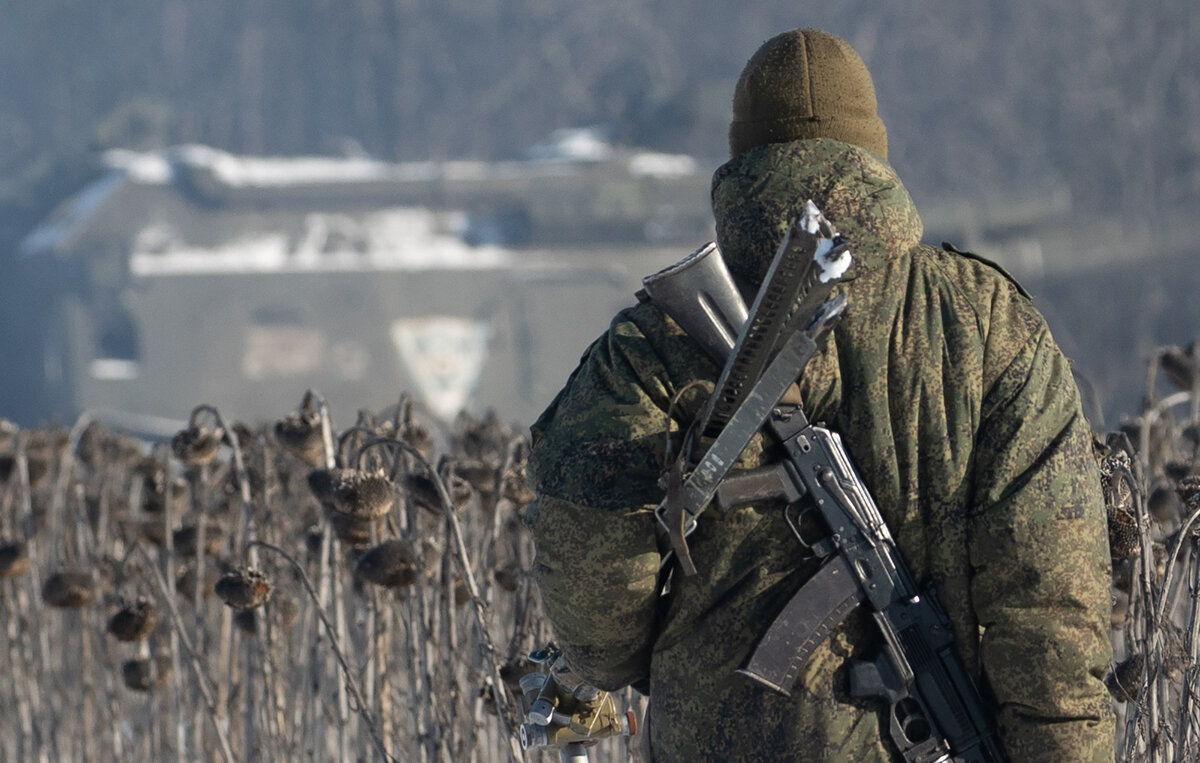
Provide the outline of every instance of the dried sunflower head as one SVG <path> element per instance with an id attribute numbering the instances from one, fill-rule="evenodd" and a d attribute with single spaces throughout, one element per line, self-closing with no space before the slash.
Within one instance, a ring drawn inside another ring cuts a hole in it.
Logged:
<path id="1" fill-rule="evenodd" d="M 144 540 L 158 547 L 164 547 L 166 539 L 166 530 L 164 523 L 161 519 L 152 519 L 139 522 L 137 526 L 139 539 Z"/>
<path id="2" fill-rule="evenodd" d="M 277 628 L 289 628 L 298 620 L 299 610 L 299 604 L 293 596 L 282 595 L 273 597 L 260 608 L 248 610 L 240 610 L 235 613 L 233 619 L 234 624 L 245 634 L 251 636 L 257 635 L 260 618 L 268 618 L 272 625 Z"/>
<path id="3" fill-rule="evenodd" d="M 134 659 L 125 661 L 122 665 L 122 680 L 126 687 L 135 691 L 145 692 L 164 687 L 169 682 L 171 674 L 171 661 L 168 655 L 159 655 L 151 658 Z"/>
<path id="4" fill-rule="evenodd" d="M 1109 511 L 1108 516 L 1108 531 L 1111 557 L 1116 560 L 1129 559 L 1137 556 L 1140 550 L 1140 535 L 1136 519 L 1131 513 L 1122 511 Z"/>
<path id="5" fill-rule="evenodd" d="M 43 486 L 48 482 L 51 470 L 52 455 L 47 451 L 32 451 L 27 454 L 27 469 L 30 489 L 37 489 Z"/>
<path id="6" fill-rule="evenodd" d="M 502 589 L 508 592 L 515 592 L 518 588 L 522 573 L 519 565 L 513 561 L 508 564 L 493 570 L 493 578 L 498 586 Z"/>
<path id="7" fill-rule="evenodd" d="M 28 550 L 25 543 L 16 541 L 0 542 L 0 579 L 16 577 L 25 574 L 29 568 Z"/>
<path id="8" fill-rule="evenodd" d="M 394 437 L 407 443 L 427 459 L 431 458 L 434 448 L 434 439 L 429 429 L 417 421 L 415 415 L 415 401 L 410 393 L 405 392 L 399 401 L 394 419 L 382 422 L 378 429 L 378 434 L 383 437 Z"/>
<path id="9" fill-rule="evenodd" d="M 1183 506 L 1179 493 L 1169 480 L 1160 479 L 1151 491 L 1147 501 L 1147 507 L 1150 515 L 1156 522 L 1168 523 L 1176 520 L 1180 517 Z"/>
<path id="10" fill-rule="evenodd" d="M 183 557 L 194 557 L 197 552 L 197 548 L 200 538 L 201 523 L 197 522 L 182 527 L 174 532 L 172 538 L 175 551 Z M 226 535 L 223 526 L 213 520 L 203 520 L 204 538 L 204 554 L 209 555 L 216 555 L 222 550 Z"/>
<path id="11" fill-rule="evenodd" d="M 422 472 L 410 472 L 403 478 L 403 488 L 406 494 L 415 505 L 435 515 L 441 515 L 443 510 L 440 496 L 433 478 Z M 444 481 L 456 511 L 462 511 L 469 505 L 475 494 L 471 484 L 465 479 L 449 470 L 444 470 Z"/>
<path id="12" fill-rule="evenodd" d="M 1186 504 L 1194 502 L 1200 494 L 1200 476 L 1194 475 L 1188 475 L 1179 480 L 1176 488 L 1180 499 Z"/>
<path id="13" fill-rule="evenodd" d="M 361 547 L 369 545 L 372 541 L 372 530 L 376 528 L 378 521 L 373 519 L 357 517 L 337 512 L 329 512 L 327 516 L 330 525 L 336 537 L 344 543 L 353 547 Z"/>
<path id="14" fill-rule="evenodd" d="M 1161 367 L 1170 382 L 1182 391 L 1192 391 L 1196 383 L 1197 362 L 1195 352 L 1197 346 L 1193 343 L 1186 348 L 1175 346 L 1168 346 L 1161 349 L 1159 357 Z"/>
<path id="15" fill-rule="evenodd" d="M 440 515 L 442 511 L 440 498 L 434 482 L 426 473 L 412 472 L 405 475 L 402 482 L 404 491 L 408 498 L 417 506 L 431 513 Z"/>
<path id="16" fill-rule="evenodd" d="M 466 583 L 458 573 L 454 574 L 454 582 L 453 597 L 455 605 L 460 607 L 471 601 L 471 596 L 470 591 Z"/>
<path id="17" fill-rule="evenodd" d="M 452 474 L 466 481 L 478 493 L 482 495 L 489 495 L 495 492 L 499 468 L 494 464 L 478 459 L 465 459 L 452 462 Z"/>
<path id="18" fill-rule="evenodd" d="M 389 588 L 399 588 L 412 585 L 416 578 L 416 563 L 410 545 L 403 540 L 393 539 L 378 544 L 361 555 L 355 565 L 355 574 L 360 578 L 374 584 Z"/>
<path id="19" fill-rule="evenodd" d="M 259 610 L 253 609 L 236 611 L 233 616 L 233 623 L 240 631 L 249 636 L 257 636 L 258 626 Z"/>
<path id="20" fill-rule="evenodd" d="M 273 588 L 272 583 L 265 573 L 251 567 L 240 567 L 224 574 L 218 580 L 214 588 L 216 594 L 231 608 L 239 610 L 249 610 L 262 606 L 269 598 Z"/>
<path id="21" fill-rule="evenodd" d="M 306 483 L 310 491 L 323 508 L 329 511 L 335 511 L 334 479 L 332 470 L 318 468 L 310 471 L 306 477 Z"/>
<path id="22" fill-rule="evenodd" d="M 1100 464 L 1101 484 L 1106 506 L 1110 511 L 1117 510 L 1128 512 L 1132 510 L 1134 488 L 1131 481 L 1132 477 L 1132 460 L 1129 454 L 1122 450 L 1117 450 L 1104 457 Z"/>
<path id="23" fill-rule="evenodd" d="M 1116 590 L 1112 595 L 1112 607 L 1110 615 L 1110 625 L 1113 630 L 1119 630 L 1124 629 L 1129 612 L 1130 600 L 1130 596 L 1128 592 L 1120 590 Z"/>
<path id="24" fill-rule="evenodd" d="M 399 438 L 411 445 L 415 450 L 427 459 L 431 457 L 434 449 L 434 441 L 429 429 L 418 424 L 413 423 L 402 428 L 402 430 L 399 434 Z"/>
<path id="25" fill-rule="evenodd" d="M 536 496 L 527 483 L 526 473 L 523 464 L 518 468 L 511 468 L 502 476 L 501 493 L 504 498 L 519 508 L 526 506 L 534 500 Z"/>
<path id="26" fill-rule="evenodd" d="M 1105 679 L 1106 685 L 1114 699 L 1120 702 L 1127 702 L 1136 699 L 1142 680 L 1144 658 L 1143 654 L 1135 654 L 1113 667 L 1112 671 Z"/>
<path id="27" fill-rule="evenodd" d="M 1169 459 L 1163 463 L 1163 472 L 1166 477 L 1176 482 L 1181 482 L 1192 475 L 1193 465 L 1190 460 Z"/>
<path id="28" fill-rule="evenodd" d="M 235 421 L 229 426 L 240 448 L 245 449 L 251 446 L 257 438 L 256 432 L 243 422 L 239 421 Z"/>
<path id="29" fill-rule="evenodd" d="M 93 579 L 91 572 L 78 569 L 66 569 L 54 573 L 45 580 L 42 590 L 42 598 L 48 605 L 59 608 L 76 609 L 84 607 L 91 603 L 95 595 Z"/>
<path id="30" fill-rule="evenodd" d="M 275 438 L 283 449 L 310 466 L 316 467 L 323 466 L 326 458 L 320 411 L 311 402 L 307 396 L 305 402 L 299 410 L 289 414 L 276 422 L 274 426 Z"/>
<path id="31" fill-rule="evenodd" d="M 164 512 L 167 500 L 171 501 L 172 511 L 180 511 L 189 499 L 190 491 L 186 480 L 180 477 L 175 477 L 168 480 L 164 473 L 160 472 L 149 479 L 144 483 L 142 495 L 142 508 L 144 512 L 156 514 Z"/>
<path id="32" fill-rule="evenodd" d="M 129 642 L 141 641 L 151 633 L 158 623 L 159 615 L 157 606 L 144 597 L 139 597 L 135 601 L 126 603 L 115 613 L 110 618 L 107 625 L 108 632 L 120 641 Z"/>
<path id="33" fill-rule="evenodd" d="M 335 469 L 330 474 L 329 492 L 330 506 L 335 512 L 359 519 L 371 519 L 385 516 L 391 509 L 394 499 L 394 487 L 382 470 L 368 472 L 356 469 Z"/>
<path id="34" fill-rule="evenodd" d="M 461 413 L 456 420 L 452 446 L 455 453 L 471 459 L 499 462 L 499 454 L 503 453 L 511 434 L 508 429 L 501 424 L 495 411 L 489 409 L 484 415 L 482 419 L 478 419 L 465 412 Z"/>
<path id="35" fill-rule="evenodd" d="M 176 433 L 171 442 L 172 451 L 177 459 L 184 464 L 190 466 L 198 466 L 210 463 L 216 458 L 224 437 L 224 431 L 218 427 L 211 428 L 200 425 L 193 425 Z"/>

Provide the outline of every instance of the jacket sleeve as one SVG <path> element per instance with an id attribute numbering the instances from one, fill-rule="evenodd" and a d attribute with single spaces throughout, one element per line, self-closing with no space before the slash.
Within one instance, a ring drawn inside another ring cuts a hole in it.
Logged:
<path id="1" fill-rule="evenodd" d="M 523 517 L 535 544 L 534 572 L 546 613 L 569 664 L 589 682 L 608 691 L 647 680 L 654 633 L 659 559 L 653 510 L 661 496 L 657 483 L 665 442 L 667 390 L 659 383 L 655 357 L 635 327 L 618 320 L 608 334 L 592 346 L 562 392 L 534 427 L 529 479 L 538 498 Z"/>
<path id="2" fill-rule="evenodd" d="M 970 556 L 973 572 L 971 596 L 981 629 L 980 655 L 985 678 L 998 703 L 999 734 L 1012 761 L 1090 761 L 1113 760 L 1113 723 L 1110 698 L 1102 681 L 1112 656 L 1108 637 L 1110 563 L 1104 507 L 1089 426 L 1081 413 L 1078 393 L 1068 364 L 1043 325 L 1017 353 L 985 396 L 975 462 L 975 513 L 971 520 Z"/>

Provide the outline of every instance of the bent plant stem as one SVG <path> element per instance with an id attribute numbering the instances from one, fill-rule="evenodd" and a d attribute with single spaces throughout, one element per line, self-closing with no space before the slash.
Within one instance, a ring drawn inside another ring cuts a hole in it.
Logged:
<path id="1" fill-rule="evenodd" d="M 174 520 L 173 503 L 169 481 L 165 481 L 162 518 L 163 528 L 163 542 L 162 565 L 166 568 L 164 595 L 173 604 L 176 599 L 176 574 L 173 535 Z M 175 710 L 176 752 L 177 760 L 182 763 L 186 760 L 187 750 L 184 689 L 176 680 L 171 685 L 171 695 Z M 179 645 L 182 629 L 172 629 L 168 639 L 172 670 L 176 676 L 180 673 Z M 169 455 L 163 453 L 161 466 L 165 476 L 170 474 Z"/>
<path id="2" fill-rule="evenodd" d="M 203 404 L 194 408 L 189 421 L 195 422 L 200 413 L 206 412 L 212 415 L 221 431 L 223 440 L 232 450 L 234 474 L 238 485 L 243 511 L 239 540 L 245 543 L 251 539 L 252 499 L 249 481 L 241 448 L 236 435 L 228 426 L 224 418 L 216 407 L 208 404 Z M 252 555 L 248 561 L 253 565 L 256 561 Z"/>
<path id="3" fill-rule="evenodd" d="M 342 577 L 344 568 L 340 563 L 331 567 L 333 591 L 337 592 L 333 597 L 332 602 L 334 613 L 334 630 L 331 642 L 336 648 L 343 644 L 350 643 L 346 625 L 346 620 L 344 587 Z M 345 760 L 350 754 L 348 729 L 349 725 L 349 698 L 347 694 L 348 683 L 344 681 L 337 684 L 338 750 L 339 758 Z M 339 541 L 335 536 L 331 541 L 339 559 L 344 558 Z M 360 691 L 354 698 L 356 704 L 361 708 L 365 708 Z M 343 665 L 348 664 L 342 659 Z"/>
<path id="4" fill-rule="evenodd" d="M 1190 578 L 1189 583 L 1190 607 L 1187 638 L 1188 664 L 1183 672 L 1181 709 L 1177 734 L 1181 744 L 1183 756 L 1193 759 L 1197 743 L 1194 707 L 1197 690 L 1200 686 L 1200 670 L 1197 666 L 1200 655 L 1200 564 L 1197 564 L 1196 539 L 1192 538 L 1189 570 Z"/>
<path id="5" fill-rule="evenodd" d="M 223 758 L 230 763 L 236 760 L 220 719 L 220 713 L 207 675 L 198 655 L 193 648 L 192 643 L 161 572 L 142 546 L 138 544 L 136 548 L 143 557 L 147 567 L 153 574 L 164 607 L 171 617 L 173 631 L 178 635 L 179 643 L 188 654 L 189 662 L 203 698 L 210 711 L 209 717 L 217 738 Z"/>
<path id="6" fill-rule="evenodd" d="M 386 760 L 395 760 L 387 752 L 381 736 L 359 689 L 352 670 L 347 661 L 341 648 L 335 629 L 320 604 L 320 600 L 303 567 L 281 548 L 266 542 L 256 540 L 248 543 L 246 547 L 259 547 L 277 554 L 291 565 L 295 569 L 304 588 L 315 604 L 315 611 L 325 628 L 331 643 L 331 648 L 342 670 L 345 684 L 354 702 L 355 708 L 368 729 L 377 752 Z"/>
<path id="7" fill-rule="evenodd" d="M 244 458 L 237 435 L 233 432 L 220 412 L 214 405 L 202 404 L 194 408 L 189 418 L 189 423 L 194 425 L 203 412 L 212 416 L 220 430 L 222 439 L 231 450 L 234 476 L 237 483 L 242 507 L 242 517 L 234 543 L 235 547 L 247 548 L 247 561 L 252 566 L 257 566 L 257 557 L 249 543 L 254 538 L 252 494 Z M 247 755 L 251 755 L 255 745 L 254 694 L 248 690 L 242 693 L 243 709 L 243 744 Z M 229 673 L 229 683 L 232 684 L 232 674 L 237 658 L 228 639 L 232 635 L 232 628 L 222 628 L 222 648 L 229 651 L 224 655 Z M 244 645 L 245 674 L 250 675 L 253 647 L 249 641 L 241 640 Z M 227 608 L 222 608 L 222 625 L 232 618 Z M 197 574 L 203 571 L 203 566 L 198 566 Z M 196 556 L 203 558 L 203 549 Z M 263 665 L 268 672 L 269 665 Z"/>
<path id="8" fill-rule="evenodd" d="M 21 653 L 20 645 L 22 641 L 18 630 L 20 617 L 20 600 L 16 594 L 17 582 L 0 581 L 0 603 L 5 604 L 5 631 L 8 643 L 8 670 L 11 680 L 8 685 L 12 688 L 12 700 L 15 705 L 19 722 L 19 734 L 9 740 L 13 747 L 5 748 L 7 754 L 15 759 L 23 755 L 25 759 L 33 759 L 32 751 L 28 747 L 35 740 L 33 719 L 34 715 L 29 692 L 24 688 L 31 686 L 31 680 L 26 673 L 26 661 Z M 21 742 L 20 747 L 16 747 L 17 741 Z"/>
<path id="9" fill-rule="evenodd" d="M 1141 747 L 1140 730 L 1147 721 L 1151 729 L 1157 728 L 1157 694 L 1149 690 L 1152 680 L 1157 681 L 1157 667 L 1153 667 L 1161 664 L 1161 649 L 1152 652 L 1153 645 L 1158 643 L 1159 625 L 1154 616 L 1156 600 L 1153 577 L 1154 572 L 1153 543 L 1151 535 L 1151 520 L 1144 497 L 1144 473 L 1140 459 L 1132 462 L 1128 478 L 1137 489 L 1133 491 L 1134 511 L 1138 526 L 1140 551 L 1135 572 L 1136 580 L 1131 583 L 1132 610 L 1135 614 L 1129 631 L 1133 642 L 1130 652 L 1144 655 L 1138 693 L 1135 701 L 1127 704 L 1122 760 L 1131 761 L 1136 758 Z"/>
<path id="10" fill-rule="evenodd" d="M 34 529 L 34 520 L 28 462 L 23 440 L 18 440 L 16 465 L 29 567 L 27 576 L 28 588 L 26 603 L 33 631 L 37 634 L 34 650 L 36 669 L 29 672 L 40 673 L 40 680 L 30 683 L 31 706 L 41 708 L 38 714 L 40 731 L 36 739 L 38 761 L 62 759 L 59 743 L 59 711 L 53 697 L 56 684 L 50 662 L 52 653 L 49 638 L 50 629 L 46 625 L 42 609 L 32 604 L 38 600 L 39 593 L 36 581 L 41 580 L 43 574 L 40 553 L 40 542 Z"/>
<path id="11" fill-rule="evenodd" d="M 1174 569 L 1185 540 L 1189 538 L 1192 527 L 1200 517 L 1200 501 L 1190 502 L 1189 508 L 1191 512 L 1177 533 L 1167 560 L 1164 578 L 1156 608 L 1155 615 L 1156 622 L 1163 622 L 1167 614 L 1169 599 L 1173 598 L 1168 595 L 1172 587 L 1172 580 Z"/>
<path id="12" fill-rule="evenodd" d="M 393 438 L 379 438 L 366 444 L 359 454 L 374 445 L 387 443 L 397 446 L 413 457 L 428 473 L 435 487 L 450 529 L 455 548 L 455 557 L 472 602 L 477 628 L 489 670 L 491 687 L 502 732 L 506 737 L 510 760 L 518 761 L 522 759 L 509 719 L 504 686 L 500 675 L 497 653 L 489 631 L 486 605 L 481 597 L 470 562 L 460 523 L 454 511 L 454 505 L 446 485 L 437 472 L 417 449 L 405 441 Z"/>

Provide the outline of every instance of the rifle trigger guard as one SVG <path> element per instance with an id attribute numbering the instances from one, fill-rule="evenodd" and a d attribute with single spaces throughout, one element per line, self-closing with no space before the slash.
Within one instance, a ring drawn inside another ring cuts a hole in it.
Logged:
<path id="1" fill-rule="evenodd" d="M 837 547 L 824 523 L 818 510 L 798 503 L 788 504 L 784 513 L 786 521 L 803 548 L 817 558 L 826 558 L 837 551 Z M 806 526 L 806 519 L 816 525 L 811 527 Z"/>

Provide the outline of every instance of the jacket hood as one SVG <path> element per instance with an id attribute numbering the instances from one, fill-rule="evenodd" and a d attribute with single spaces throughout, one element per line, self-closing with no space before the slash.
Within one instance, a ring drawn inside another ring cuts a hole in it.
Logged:
<path id="1" fill-rule="evenodd" d="M 712 198 L 718 244 L 733 276 L 745 285 L 759 285 L 790 221 L 799 215 L 805 201 L 811 198 L 830 222 L 849 240 L 855 261 L 845 279 L 852 278 L 919 244 L 924 229 L 911 197 L 890 164 L 865 149 L 831 139 L 812 139 L 758 146 L 735 157 L 714 172 Z"/>

